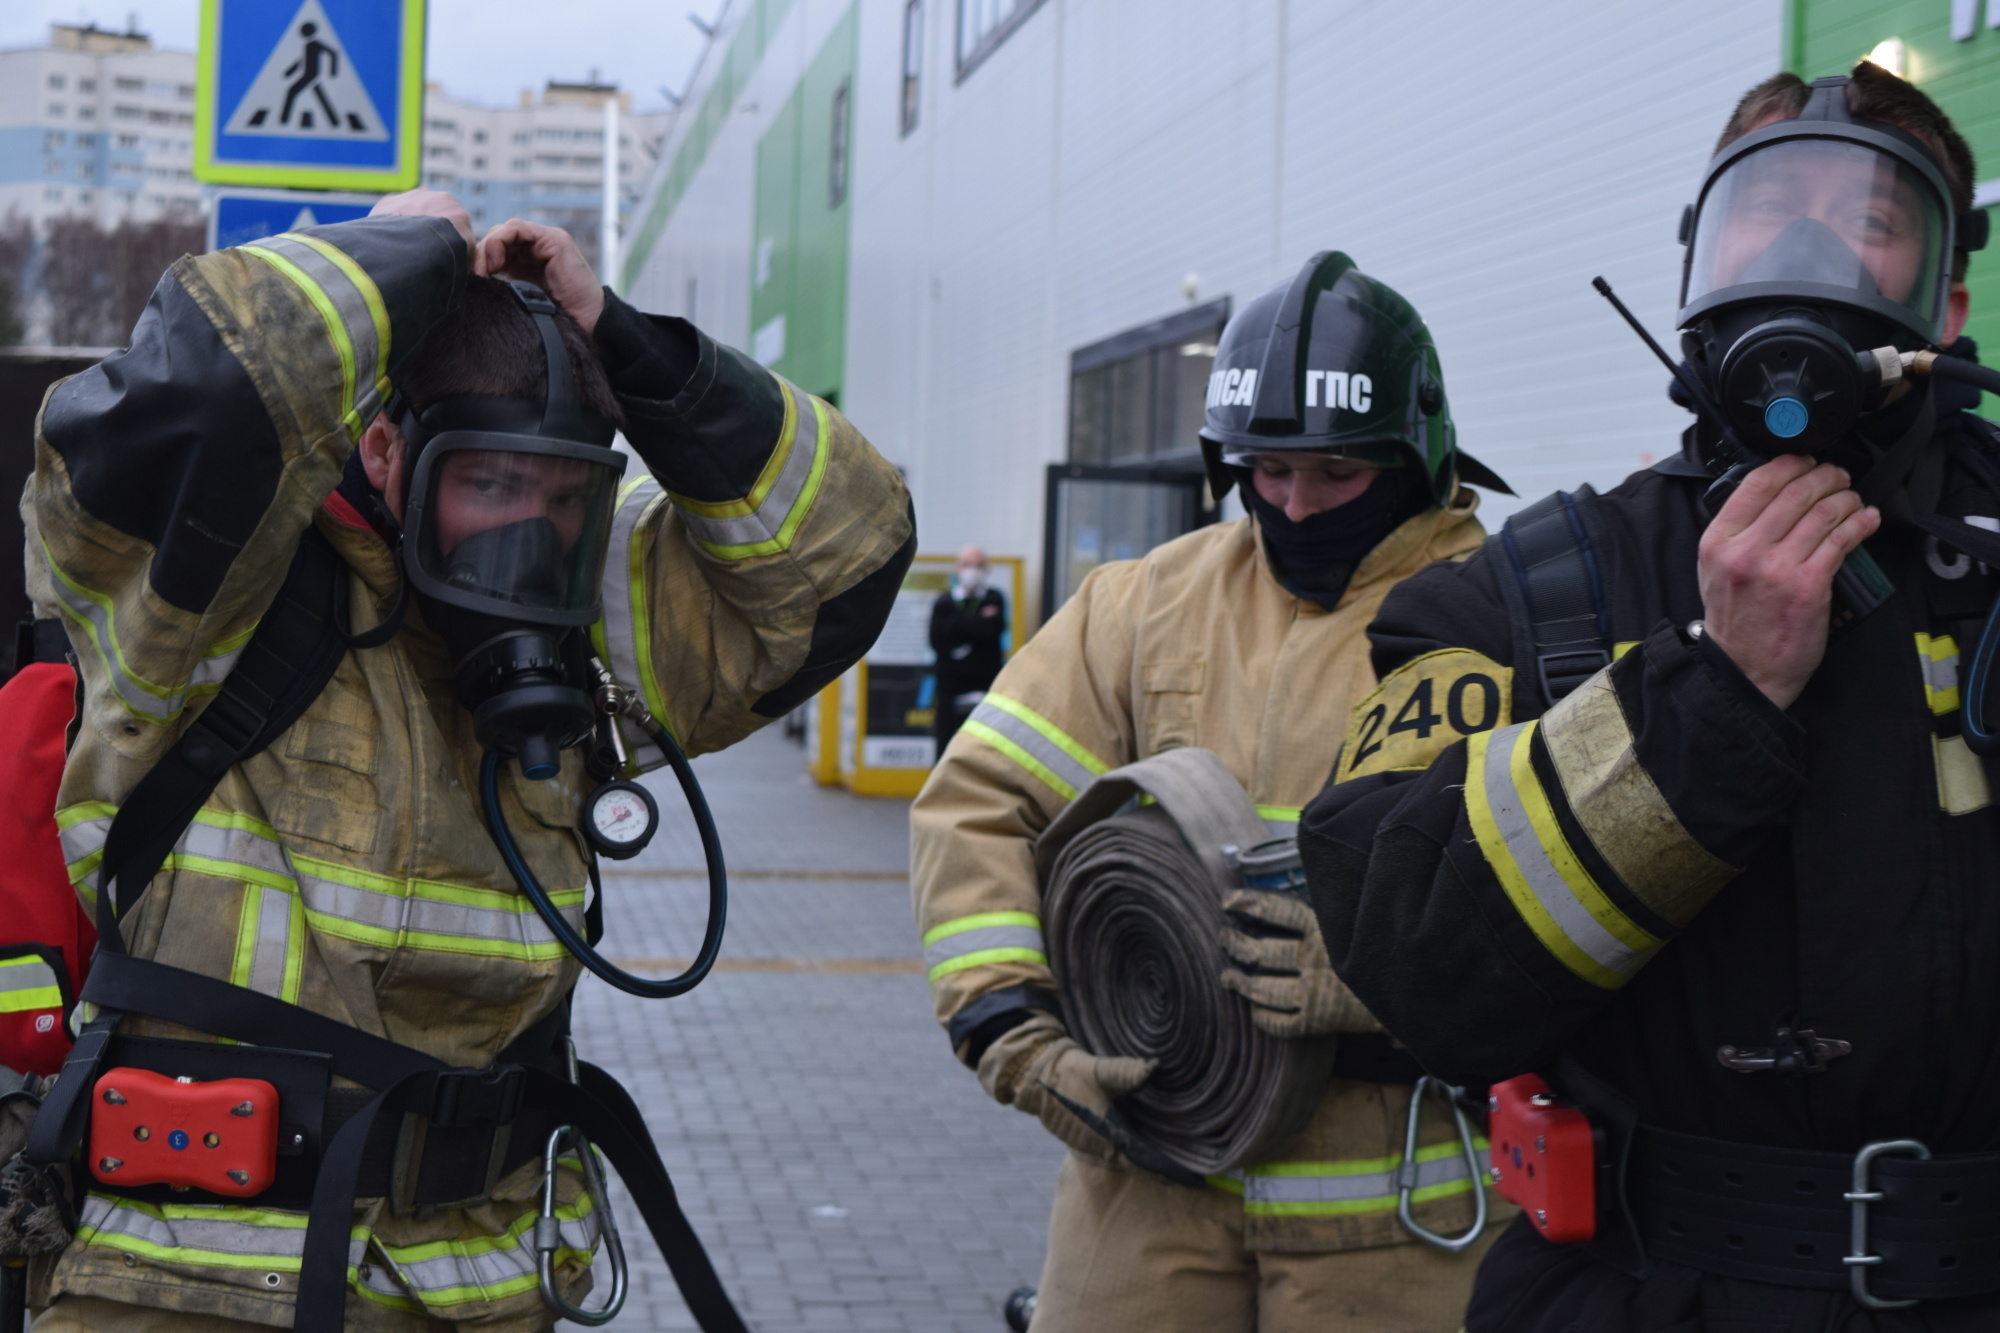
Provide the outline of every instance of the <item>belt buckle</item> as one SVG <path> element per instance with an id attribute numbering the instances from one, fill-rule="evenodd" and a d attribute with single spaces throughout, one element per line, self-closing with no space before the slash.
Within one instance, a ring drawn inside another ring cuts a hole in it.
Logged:
<path id="1" fill-rule="evenodd" d="M 1852 1170 L 1852 1188 L 1842 1196 L 1850 1205 L 1850 1253 L 1843 1258 L 1843 1264 L 1848 1267 L 1851 1294 L 1858 1303 L 1868 1308 L 1882 1310 L 1908 1308 L 1919 1303 L 1915 1300 L 1887 1300 L 1873 1295 L 1868 1286 L 1868 1269 L 1884 1262 L 1883 1256 L 1868 1252 L 1868 1210 L 1871 1204 L 1882 1201 L 1885 1194 L 1872 1188 L 1872 1164 L 1877 1157 L 1891 1153 L 1907 1153 L 1920 1160 L 1929 1160 L 1933 1155 L 1925 1144 L 1913 1139 L 1870 1141 L 1855 1154 Z"/>

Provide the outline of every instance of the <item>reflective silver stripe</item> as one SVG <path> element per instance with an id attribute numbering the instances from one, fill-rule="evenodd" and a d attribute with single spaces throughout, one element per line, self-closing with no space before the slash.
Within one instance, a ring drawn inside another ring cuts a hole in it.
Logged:
<path id="1" fill-rule="evenodd" d="M 736 558 L 784 548 L 788 543 L 782 536 L 818 465 L 825 442 L 813 399 L 776 376 L 793 414 L 793 440 L 776 476 L 752 513 L 724 518 L 699 514 L 685 503 L 677 506 L 695 539 L 719 557 Z"/>
<path id="2" fill-rule="evenodd" d="M 353 353 L 354 386 L 352 403 L 342 403 L 343 411 L 351 407 L 359 426 L 366 426 L 382 405 L 380 382 L 382 346 L 368 301 L 347 274 L 316 247 L 287 234 L 258 239 L 254 249 L 267 250 L 293 263 L 316 284 L 333 305 L 343 325 Z"/>
<path id="3" fill-rule="evenodd" d="M 103 816 L 78 822 L 60 831 L 59 837 L 66 866 L 73 866 L 102 851 L 112 820 L 112 816 Z"/>
<path id="4" fill-rule="evenodd" d="M 296 997 L 287 986 L 293 929 L 294 895 L 268 886 L 246 886 L 246 891 L 257 898 L 257 916 L 254 949 L 248 974 L 243 983 L 251 990 L 288 1001 Z"/>
<path id="5" fill-rule="evenodd" d="M 283 845 L 250 829 L 241 827 L 221 827 L 202 821 L 199 814 L 174 845 L 176 852 L 234 864 L 295 881 L 296 875 Z"/>
<path id="6" fill-rule="evenodd" d="M 1922 657 L 1927 686 L 1935 694 L 1943 694 L 1958 689 L 1960 654 L 1953 653 L 1941 658 L 1933 658 L 1927 655 Z"/>
<path id="7" fill-rule="evenodd" d="M 924 948 L 923 961 L 927 970 L 935 972 L 939 967 L 970 955 L 986 953 L 997 950 L 1023 950 L 1046 956 L 1046 946 L 1043 934 L 1038 928 L 1022 925 L 1003 925 L 969 929 L 945 936 Z"/>
<path id="8" fill-rule="evenodd" d="M 1567 939 L 1599 966 L 1623 978 L 1635 974 L 1651 954 L 1627 946 L 1608 931 L 1581 902 L 1552 861 L 1526 811 L 1512 774 L 1512 761 L 1517 740 L 1533 721 L 1493 731 L 1486 743 L 1482 774 L 1487 803 L 1495 826 L 1522 877 L 1551 920 Z"/>
<path id="9" fill-rule="evenodd" d="M 642 666 L 639 639 L 640 627 L 634 613 L 633 596 L 646 597 L 643 572 L 635 583 L 632 561 L 640 527 L 655 504 L 663 502 L 664 489 L 649 475 L 628 484 L 614 515 L 602 585 L 603 633 L 607 667 L 622 688 L 644 692 L 653 707 Z M 620 719 L 620 729 L 640 766 L 652 767 L 665 762 L 666 756 L 630 720 Z"/>
<path id="10" fill-rule="evenodd" d="M 1374 1202 L 1393 1206 L 1398 1194 L 1397 1170 L 1393 1166 L 1385 1170 L 1349 1172 L 1265 1174 L 1270 1168 L 1252 1168 L 1242 1176 L 1246 1204 L 1327 1204 Z M 1469 1168 L 1459 1145 L 1451 1143 L 1449 1154 L 1426 1160 L 1420 1156 L 1417 1164 L 1415 1189 L 1419 1190 L 1469 1179 Z"/>
<path id="11" fill-rule="evenodd" d="M 132 712 L 161 723 L 179 715 L 191 694 L 216 687 L 229 675 L 247 643 L 247 639 L 230 650 L 205 657 L 195 664 L 186 683 L 177 689 L 167 689 L 145 681 L 126 667 L 116 638 L 114 620 L 107 606 L 72 585 L 49 559 L 50 586 L 64 609 L 88 629 L 82 637 L 90 642 L 118 699 Z"/>
<path id="12" fill-rule="evenodd" d="M 262 1267 L 285 1274 L 298 1272 L 306 1235 L 305 1214 L 282 1213 L 248 1207 L 184 1205 L 138 1205 L 92 1193 L 83 1201 L 76 1243 L 106 1246 L 152 1260 L 196 1266 L 240 1268 Z M 365 1235 L 349 1240 L 349 1264 L 360 1263 L 368 1241 Z"/>
<path id="13" fill-rule="evenodd" d="M 480 1238 L 448 1253 L 414 1260 L 401 1259 L 398 1254 L 435 1249 L 435 1244 L 400 1247 L 378 1246 L 399 1280 L 431 1311 L 535 1288 L 538 1259 L 530 1226 L 515 1237 L 512 1245 L 496 1244 L 501 1238 Z M 558 1208 L 559 1245 L 580 1254 L 590 1254 L 598 1240 L 594 1211 L 579 1217 L 565 1215 L 575 1210 Z"/>
<path id="14" fill-rule="evenodd" d="M 410 893 L 386 892 L 301 872 L 298 878 L 301 894 L 310 912 L 397 936 L 400 943 L 410 934 L 438 935 L 481 943 L 519 946 L 521 950 L 562 947 L 536 912 L 483 907 Z M 580 931 L 584 924 L 582 903 L 571 903 L 558 909 Z"/>
<path id="15" fill-rule="evenodd" d="M 0 961 L 0 993 L 11 993 L 54 986 L 58 983 L 55 971 L 38 956 L 24 956 Z"/>
<path id="16" fill-rule="evenodd" d="M 1017 760 L 1026 758 L 1032 771 L 1037 768 L 1054 780 L 1050 785 L 1068 801 L 1087 786 L 1102 769 L 1093 771 L 1022 714 L 1038 715 L 1011 700 L 1003 700 L 990 692 L 968 719 L 965 727 L 984 740 L 1005 742 L 997 747 Z M 1009 753 L 1009 744 L 1020 752 Z M 1043 720 L 1051 731 L 1057 730 Z"/>

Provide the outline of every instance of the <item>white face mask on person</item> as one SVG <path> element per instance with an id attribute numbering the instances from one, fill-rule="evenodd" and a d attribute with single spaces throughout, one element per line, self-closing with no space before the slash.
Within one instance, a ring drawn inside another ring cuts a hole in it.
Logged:
<path id="1" fill-rule="evenodd" d="M 956 595 L 961 598 L 970 598 L 980 596 L 985 589 L 987 577 L 987 568 L 983 565 L 966 566 L 962 565 L 956 569 L 955 582 Z"/>

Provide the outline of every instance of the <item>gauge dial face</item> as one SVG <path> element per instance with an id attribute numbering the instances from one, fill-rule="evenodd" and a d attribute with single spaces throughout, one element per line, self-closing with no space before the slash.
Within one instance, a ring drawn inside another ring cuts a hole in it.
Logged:
<path id="1" fill-rule="evenodd" d="M 652 819 L 648 806 L 637 792 L 628 789 L 614 788 L 599 793 L 592 800 L 590 815 L 593 826 L 601 838 L 612 844 L 627 845 L 639 841 L 649 832 Z"/>

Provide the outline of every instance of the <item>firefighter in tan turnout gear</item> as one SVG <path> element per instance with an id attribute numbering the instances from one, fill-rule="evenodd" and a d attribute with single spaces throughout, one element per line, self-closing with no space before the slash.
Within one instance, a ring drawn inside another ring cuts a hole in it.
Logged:
<path id="1" fill-rule="evenodd" d="M 1397 294 L 1330 252 L 1247 306 L 1223 332 L 1202 439 L 1215 491 L 1240 484 L 1250 516 L 1185 535 L 1140 559 L 1101 567 L 1002 671 L 913 806 L 913 890 L 936 1012 L 956 1052 L 995 1099 L 1037 1116 L 1071 1151 L 1061 1171 L 1033 1324 L 1037 1333 L 1120 1330 L 1457 1330 L 1481 1246 L 1452 1255 L 1416 1242 L 1397 1219 L 1397 1174 L 1416 1068 L 1332 974 L 1304 903 L 1278 894 L 1239 889 L 1226 903 L 1248 929 L 1224 939 L 1239 964 L 1220 979 L 1255 1005 L 1259 1026 L 1282 1037 L 1342 1031 L 1333 1076 L 1307 1127 L 1274 1158 L 1192 1188 L 1140 1170 L 1064 1102 L 1098 1116 L 1151 1072 L 1143 1059 L 1091 1055 L 1067 1034 L 1044 940 L 1033 840 L 1097 774 L 1182 746 L 1213 750 L 1274 828 L 1287 834 L 1333 764 L 1349 707 L 1374 685 L 1364 630 L 1391 586 L 1436 559 L 1463 557 L 1483 540 L 1465 480 L 1501 484 L 1455 448 L 1436 351 L 1417 313 Z M 1432 1232 L 1461 1234 L 1473 1220 L 1475 1188 L 1450 1116 L 1440 1106 L 1421 1120 L 1415 1219 Z"/>
<path id="2" fill-rule="evenodd" d="M 536 1087 L 570 1086 L 546 1033 L 561 1028 L 579 964 L 526 897 L 481 813 L 481 758 L 495 714 L 466 707 L 467 664 L 516 633 L 468 646 L 494 626 L 443 596 L 397 590 L 436 558 L 447 590 L 512 584 L 523 609 L 577 606 L 554 657 L 526 664 L 548 681 L 593 658 L 642 705 L 622 717 L 628 774 L 660 763 L 662 735 L 695 754 L 729 745 L 812 695 L 873 642 L 915 545 L 907 494 L 897 474 L 835 410 L 679 320 L 642 315 L 600 287 L 565 232 L 511 221 L 474 246 L 465 214 L 449 196 L 421 193 L 384 200 L 373 216 L 179 261 L 161 281 L 126 350 L 50 392 L 25 509 L 39 614 L 62 619 L 85 679 L 83 714 L 61 786 L 59 818 L 72 878 L 90 905 L 118 807 L 219 699 L 300 549 L 331 549 L 354 635 L 328 682 L 290 729 L 225 772 L 149 884 L 119 884 L 128 956 L 238 996 L 217 1015 L 288 1013 L 319 1039 L 207 1047 L 213 1060 L 261 1058 L 267 1045 L 326 1051 L 394 1052 L 440 1095 L 392 1103 L 360 1156 L 358 1198 L 335 1200 L 332 1299 L 315 1307 L 306 1202 L 313 1190 L 241 1198 L 122 1186 L 95 1154 L 74 1169 L 82 1191 L 72 1242 L 35 1272 L 42 1331 L 337 1326 L 376 1329 L 544 1330 L 554 1321 L 538 1289 L 537 1214 L 550 1121 L 534 1108 Z M 526 863 L 572 928 L 585 924 L 584 754 L 562 747 L 537 761 L 524 740 L 499 775 L 498 807 Z M 580 1301 L 601 1206 L 563 1170 L 555 1212 L 559 1285 Z M 141 995 L 111 1038 L 112 1062 L 135 1063 L 142 1037 L 212 1038 L 225 1030 L 163 1020 Z M 325 1117 L 300 1127 L 331 1158 L 337 1128 L 384 1086 L 320 1074 Z M 603 433 L 595 446 L 540 438 L 567 397 Z M 602 467 L 616 420 L 638 457 Z M 462 436 L 434 465 L 414 441 Z M 113 962 L 101 948 L 85 997 Z"/>

